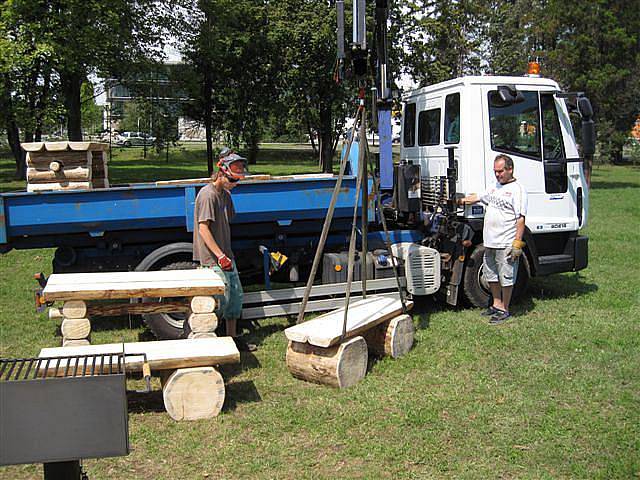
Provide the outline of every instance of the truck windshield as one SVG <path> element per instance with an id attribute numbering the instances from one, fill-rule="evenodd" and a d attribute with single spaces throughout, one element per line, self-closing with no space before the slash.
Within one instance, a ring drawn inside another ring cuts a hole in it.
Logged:
<path id="1" fill-rule="evenodd" d="M 500 98 L 497 91 L 490 91 L 489 96 L 489 111 L 492 150 L 523 156 L 537 160 L 541 160 L 539 109 L 538 97 L 537 92 L 522 92 L 524 96 L 524 101 L 513 104 L 505 104 Z"/>

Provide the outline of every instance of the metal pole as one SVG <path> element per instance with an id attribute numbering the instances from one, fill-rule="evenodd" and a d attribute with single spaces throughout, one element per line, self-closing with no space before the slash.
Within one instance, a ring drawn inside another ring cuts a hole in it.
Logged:
<path id="1" fill-rule="evenodd" d="M 366 119 L 364 107 L 363 108 L 362 119 L 360 129 L 359 162 L 361 166 L 360 173 L 363 182 L 361 195 L 362 209 L 361 221 L 362 239 L 361 271 L 362 293 L 364 299 L 367 295 L 366 285 L 367 277 L 367 252 L 368 244 L 367 240 L 368 228 L 368 179 L 367 164 L 364 151 L 368 149 L 368 144 L 366 136 Z M 364 97 L 360 100 L 364 103 Z"/>
<path id="2" fill-rule="evenodd" d="M 347 161 L 349 157 L 354 135 L 350 139 L 344 156 L 341 161 L 339 173 L 324 223 L 319 242 L 317 247 L 308 281 L 305 290 L 299 313 L 297 319 L 297 323 L 301 323 L 304 319 L 304 315 L 320 260 L 328 234 L 341 186 Z M 354 132 L 357 125 L 358 117 L 356 113 L 356 119 L 353 126 Z M 358 113 L 361 113 L 361 107 L 359 107 Z"/>

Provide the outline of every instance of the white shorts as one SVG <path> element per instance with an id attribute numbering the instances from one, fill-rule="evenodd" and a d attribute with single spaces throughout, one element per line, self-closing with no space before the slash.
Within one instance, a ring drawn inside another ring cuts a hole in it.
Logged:
<path id="1" fill-rule="evenodd" d="M 499 282 L 502 287 L 514 286 L 516 279 L 519 259 L 513 261 L 505 255 L 507 248 L 489 248 L 485 247 L 483 269 L 483 275 L 487 282 Z"/>

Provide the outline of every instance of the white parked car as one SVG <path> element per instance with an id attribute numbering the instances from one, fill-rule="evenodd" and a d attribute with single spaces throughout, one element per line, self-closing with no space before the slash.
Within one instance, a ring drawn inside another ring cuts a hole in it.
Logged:
<path id="1" fill-rule="evenodd" d="M 153 145 L 155 141 L 155 137 L 143 132 L 122 132 L 116 141 L 116 144 L 124 147 L 141 146 L 147 145 L 148 146 Z"/>

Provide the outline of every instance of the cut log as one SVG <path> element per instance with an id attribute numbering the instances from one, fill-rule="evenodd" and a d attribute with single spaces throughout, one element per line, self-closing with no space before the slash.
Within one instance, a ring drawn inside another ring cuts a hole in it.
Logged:
<path id="1" fill-rule="evenodd" d="M 211 313 L 215 311 L 216 305 L 216 300 L 211 296 L 195 296 L 191 298 L 190 305 L 193 313 Z"/>
<path id="2" fill-rule="evenodd" d="M 189 339 L 210 338 L 214 338 L 218 336 L 213 332 L 190 332 L 188 336 Z"/>
<path id="3" fill-rule="evenodd" d="M 86 167 L 77 166 L 66 168 L 62 168 L 58 162 L 51 162 L 50 168 L 47 170 L 32 168 L 27 168 L 27 181 L 31 183 L 63 182 L 68 181 L 87 181 L 91 180 L 91 171 Z M 58 165 L 58 171 L 51 168 L 52 164 L 54 167 Z"/>
<path id="4" fill-rule="evenodd" d="M 88 304 L 87 309 L 87 314 L 90 318 L 96 316 L 115 316 L 131 314 L 177 313 L 188 313 L 190 309 L 189 303 L 185 301 L 177 301 L 152 302 L 132 303 L 114 303 L 110 304 L 104 303 L 101 304 L 97 303 Z"/>
<path id="5" fill-rule="evenodd" d="M 188 318 L 188 322 L 192 332 L 199 333 L 214 332 L 218 325 L 218 319 L 215 313 L 192 313 Z"/>
<path id="6" fill-rule="evenodd" d="M 91 182 L 60 181 L 62 182 L 40 183 L 29 183 L 27 186 L 27 192 L 53 191 L 81 190 L 91 190 Z"/>
<path id="7" fill-rule="evenodd" d="M 76 347 L 80 347 L 91 346 L 90 344 L 90 340 L 88 338 L 82 339 L 67 339 L 63 338 L 62 343 L 62 348 Z"/>
<path id="8" fill-rule="evenodd" d="M 81 300 L 69 300 L 64 302 L 62 309 L 62 313 L 64 317 L 72 319 L 77 318 L 83 318 L 87 317 L 87 305 L 85 301 Z"/>
<path id="9" fill-rule="evenodd" d="M 359 382 L 366 375 L 368 355 L 367 345 L 363 337 L 358 336 L 347 340 L 343 343 L 326 348 L 308 344 L 291 341 L 288 346 L 286 357 L 286 363 L 289 370 L 294 377 L 311 382 L 327 385 L 339 388 L 346 388 Z"/>
<path id="10" fill-rule="evenodd" d="M 46 301 L 83 299 L 88 300 L 113 299 L 124 298 L 174 297 L 224 294 L 224 281 L 216 272 L 210 269 L 193 269 L 189 270 L 173 270 L 146 272 L 124 272 L 51 274 L 43 291 L 43 295 Z"/>
<path id="11" fill-rule="evenodd" d="M 50 164 L 53 162 L 59 163 L 62 168 L 69 168 L 81 166 L 84 167 L 90 167 L 92 164 L 92 157 L 90 152 L 80 152 L 66 151 L 56 152 L 38 151 L 36 152 L 28 152 L 26 158 L 26 163 L 28 167 L 43 169 L 49 169 Z"/>
<path id="12" fill-rule="evenodd" d="M 217 416 L 220 412 L 224 403 L 225 393 L 224 381 L 220 373 L 213 367 L 180 368 L 169 376 L 163 386 L 163 396 L 165 407 L 169 415 L 176 421 L 205 419 Z"/>
<path id="13" fill-rule="evenodd" d="M 63 314 L 59 308 L 51 307 L 48 312 L 48 318 L 51 320 L 61 319 L 64 318 Z"/>
<path id="14" fill-rule="evenodd" d="M 56 172 L 60 171 L 63 167 L 61 163 L 57 161 L 51 161 L 49 165 L 49 170 L 55 172 Z"/>
<path id="15" fill-rule="evenodd" d="M 104 370 L 108 370 L 109 362 L 117 363 L 117 354 L 126 353 L 125 364 L 128 371 L 141 371 L 144 360 L 142 354 L 146 354 L 148 363 L 152 370 L 161 370 L 236 363 L 240 361 L 240 355 L 234 341 L 231 337 L 189 339 L 143 342 L 90 345 L 82 347 L 72 347 L 45 348 L 40 351 L 39 357 L 65 357 L 73 355 L 104 355 Z M 66 359 L 61 359 L 59 367 L 65 367 L 68 363 Z M 53 374 L 54 366 L 49 366 L 48 371 Z M 74 359 L 69 362 L 72 369 L 75 365 Z M 102 365 L 96 365 L 96 369 L 100 369 Z"/>
<path id="16" fill-rule="evenodd" d="M 398 358 L 404 355 L 410 350 L 413 345 L 414 337 L 414 328 L 412 318 L 408 315 L 400 315 L 373 328 L 363 334 L 367 344 L 369 352 L 381 356 L 389 356 L 393 358 Z"/>
<path id="17" fill-rule="evenodd" d="M 346 338 L 356 336 L 381 323 L 402 313 L 402 303 L 397 299 L 380 296 L 369 296 L 349 304 Z M 344 315 L 344 308 L 340 308 L 309 321 L 287 328 L 285 334 L 288 340 L 302 343 L 306 342 L 321 347 L 328 347 L 335 344 L 341 340 Z M 407 302 L 407 308 L 412 308 L 413 302 Z"/>
<path id="18" fill-rule="evenodd" d="M 91 331 L 91 324 L 88 318 L 75 319 L 71 319 L 67 318 L 63 320 L 61 327 L 61 332 L 65 340 L 76 340 L 88 338 Z"/>

